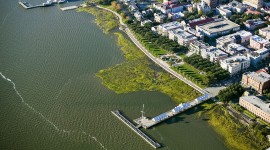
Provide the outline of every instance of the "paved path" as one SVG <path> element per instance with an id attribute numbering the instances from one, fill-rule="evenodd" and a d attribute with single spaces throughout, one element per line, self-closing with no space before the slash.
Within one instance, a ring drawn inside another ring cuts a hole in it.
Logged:
<path id="1" fill-rule="evenodd" d="M 118 13 L 111 10 L 110 9 L 99 6 L 95 6 L 98 8 L 104 9 L 111 12 L 115 14 L 119 19 L 120 24 L 126 28 L 124 30 L 126 33 L 137 47 L 144 53 L 153 61 L 165 70 L 177 78 L 181 80 L 198 91 L 199 92 L 203 94 L 204 94 L 208 93 L 201 88 L 189 80 L 179 74 L 173 70 L 172 70 L 168 64 L 161 60 L 162 59 L 157 58 L 150 53 L 149 52 L 136 38 L 127 26 L 122 20 L 122 18 Z"/>

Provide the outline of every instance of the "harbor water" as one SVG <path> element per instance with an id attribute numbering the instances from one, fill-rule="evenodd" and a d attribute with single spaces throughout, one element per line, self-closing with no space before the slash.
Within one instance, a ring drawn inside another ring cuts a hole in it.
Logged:
<path id="1" fill-rule="evenodd" d="M 147 150 L 153 148 L 112 114 L 112 110 L 121 110 L 131 120 L 140 117 L 140 111 L 144 103 L 146 116 L 153 117 L 172 108 L 177 105 L 167 96 L 158 92 L 149 92 L 143 91 L 119 95 L 103 86 L 100 79 L 94 75 L 100 70 L 115 65 L 124 61 L 124 57 L 116 43 L 116 37 L 112 34 L 104 34 L 94 22 L 95 18 L 91 15 L 86 13 L 79 13 L 74 10 L 61 12 L 59 4 L 49 7 L 35 8 L 27 10 L 19 5 L 17 0 L 0 0 L 0 149 L 6 150 L 13 149 L 25 149 L 72 150 L 76 149 L 99 150 Z M 143 131 L 164 147 L 159 149 L 182 150 L 222 150 L 226 149 L 222 139 L 208 124 L 204 119 L 198 117 L 195 108 L 151 128 Z M 84 1 L 69 1 L 70 2 L 61 6 L 77 5 Z M 37 5 L 45 2 L 40 0 L 30 0 L 31 5 Z"/>

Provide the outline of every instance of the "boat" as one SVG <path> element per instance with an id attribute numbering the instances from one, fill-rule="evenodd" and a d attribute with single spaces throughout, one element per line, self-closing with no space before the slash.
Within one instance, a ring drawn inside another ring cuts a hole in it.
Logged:
<path id="1" fill-rule="evenodd" d="M 50 6 L 54 3 L 50 0 L 47 0 L 46 2 L 41 5 L 45 7 L 47 6 Z"/>
<path id="2" fill-rule="evenodd" d="M 67 1 L 65 0 L 59 0 L 58 3 L 58 4 L 65 3 Z"/>

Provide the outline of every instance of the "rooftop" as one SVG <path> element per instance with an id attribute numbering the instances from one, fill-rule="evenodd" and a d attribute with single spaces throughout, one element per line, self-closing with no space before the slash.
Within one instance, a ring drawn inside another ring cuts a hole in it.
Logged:
<path id="1" fill-rule="evenodd" d="M 176 21 L 172 22 L 159 25 L 159 27 L 163 28 L 164 30 L 168 30 L 182 27 L 181 23 L 180 23 Z"/>
<path id="2" fill-rule="evenodd" d="M 263 44 L 269 42 L 269 41 L 257 35 L 255 35 L 251 37 L 251 39 L 259 43 Z"/>
<path id="3" fill-rule="evenodd" d="M 218 20 L 204 25 L 200 25 L 199 27 L 208 32 L 213 33 L 220 32 L 233 29 L 234 28 L 240 27 L 239 25 L 233 22 L 228 20 L 222 19 L 223 20 Z"/>
<path id="4" fill-rule="evenodd" d="M 260 31 L 264 32 L 268 32 L 269 34 L 270 30 L 270 26 L 268 27 L 267 27 L 259 29 Z"/>
<path id="5" fill-rule="evenodd" d="M 246 61 L 249 59 L 245 56 L 241 55 L 237 55 L 230 57 L 226 59 L 222 60 L 222 62 L 224 62 L 230 65 L 231 66 L 236 66 L 240 64 L 242 64 L 240 63 Z"/>
<path id="6" fill-rule="evenodd" d="M 248 72 L 250 73 L 246 73 L 246 75 L 254 79 L 255 80 L 263 83 L 269 81 L 270 79 L 270 75 L 264 72 L 257 72 L 259 73 L 255 72 Z"/>
<path id="7" fill-rule="evenodd" d="M 270 108 L 269 103 L 268 103 L 264 101 L 258 97 L 254 96 L 245 96 L 240 98 L 242 98 L 242 99 L 254 105 L 259 108 L 263 111 L 267 113 L 268 114 L 270 114 Z"/>
<path id="8" fill-rule="evenodd" d="M 192 22 L 190 23 L 189 24 L 190 27 L 194 28 L 198 25 L 202 25 L 210 22 L 213 22 L 215 20 L 212 18 L 208 18 L 201 20 Z"/>

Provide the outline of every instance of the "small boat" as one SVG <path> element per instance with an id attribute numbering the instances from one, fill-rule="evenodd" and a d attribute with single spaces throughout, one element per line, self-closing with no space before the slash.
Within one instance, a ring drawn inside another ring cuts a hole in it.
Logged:
<path id="1" fill-rule="evenodd" d="M 58 3 L 59 4 L 66 2 L 66 0 L 59 0 Z"/>
<path id="2" fill-rule="evenodd" d="M 50 0 L 47 0 L 46 2 L 41 5 L 45 7 L 47 6 L 50 6 L 54 3 Z"/>

